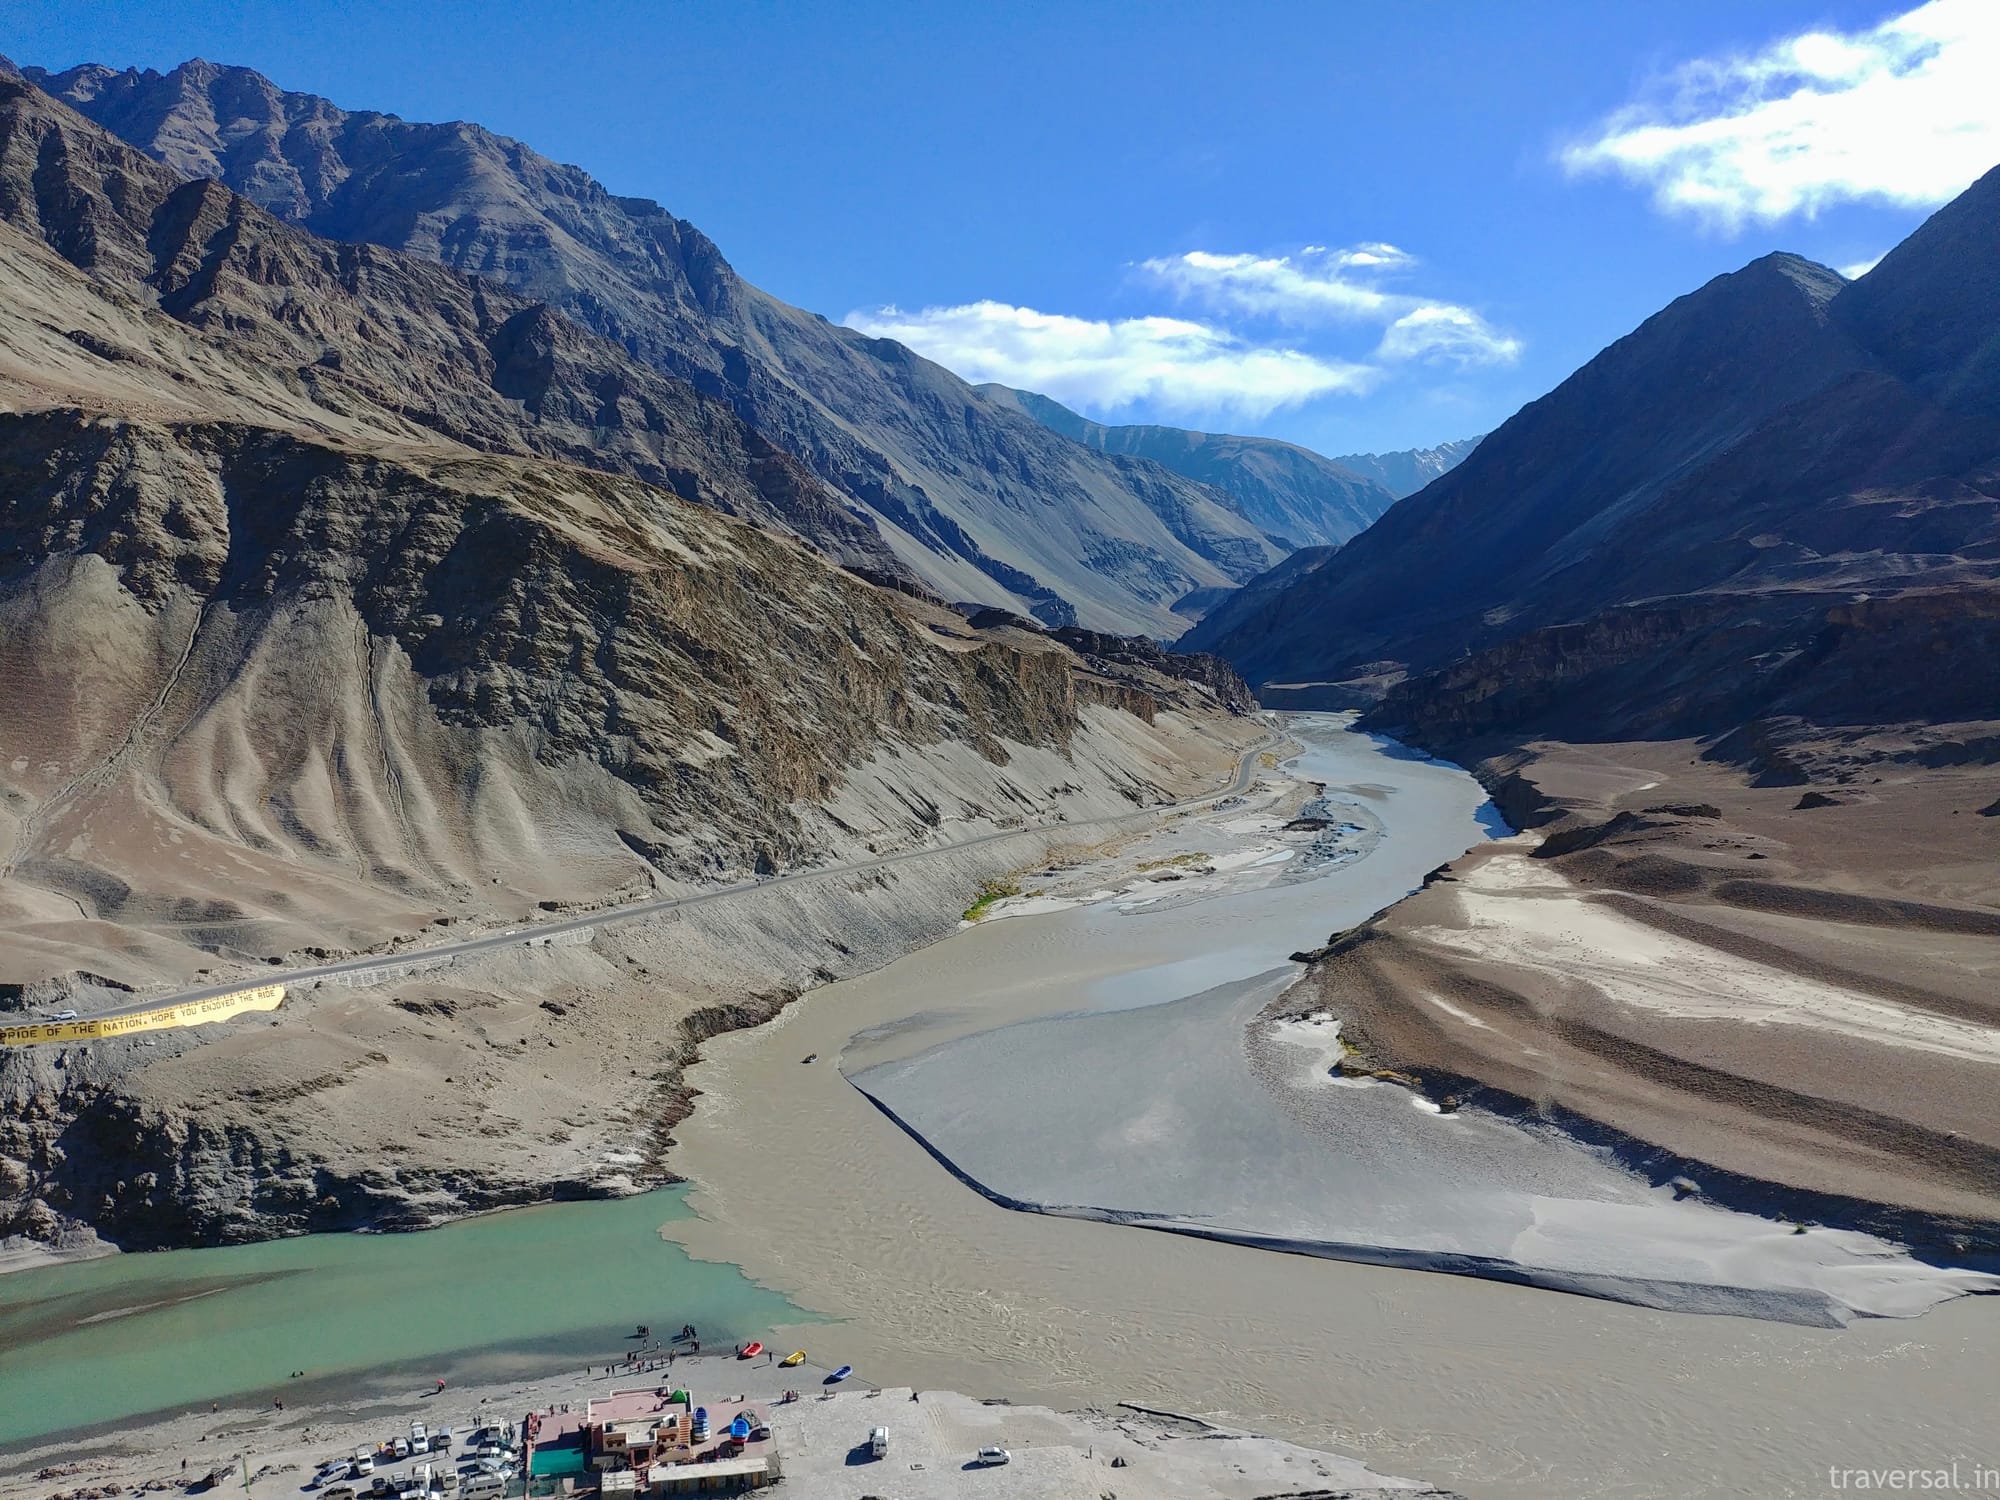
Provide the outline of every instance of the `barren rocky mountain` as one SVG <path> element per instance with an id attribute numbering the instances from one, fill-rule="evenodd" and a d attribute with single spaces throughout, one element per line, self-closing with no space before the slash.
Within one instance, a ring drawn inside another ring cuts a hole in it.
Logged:
<path id="1" fill-rule="evenodd" d="M 316 241 L 213 183 L 183 180 L 22 84 L 0 79 L 0 207 L 8 222 L 101 283 L 143 282 L 182 330 L 226 332 L 228 356 L 174 331 L 176 355 L 148 363 L 112 324 L 132 308 L 98 297 L 79 304 L 93 321 L 72 329 L 19 318 L 8 346 L 16 375 L 87 406 L 107 392 L 185 411 L 215 409 L 221 383 L 323 430 L 346 422 L 406 442 L 443 434 L 476 448 L 558 457 L 670 487 L 685 498 L 795 532 L 838 561 L 880 577 L 907 576 L 871 526 L 725 405 L 645 366 L 541 306 L 419 259 Z M 173 361 L 199 348 L 206 365 L 190 380 Z M 257 370 L 221 373 L 231 357 L 259 361 Z M 15 256 L 9 271 L 29 275 L 30 260 Z M 44 265 L 33 272 L 45 281 L 63 274 Z"/>
<path id="2" fill-rule="evenodd" d="M 648 367 L 547 307 L 417 256 L 314 238 L 210 180 L 184 180 L 21 81 L 0 78 L 0 934 L 0 1002 L 95 1005 L 311 961 L 780 871 L 946 848 L 927 863 L 853 874 L 604 943 L 505 957 L 506 984 L 476 966 L 366 992 L 294 995 L 269 1023 L 0 1056 L 0 1231 L 48 1239 L 92 1228 L 143 1245 L 430 1217 L 478 1205 L 658 1181 L 657 1147 L 686 1102 L 677 1071 L 703 1034 L 765 1015 L 816 976 L 879 961 L 953 921 L 984 877 L 1061 842 L 1061 824 L 1115 817 L 1218 780 L 1259 731 L 1238 714 L 1248 695 L 1228 667 L 1117 639 L 1065 641 L 1004 622 L 983 630 L 917 590 L 843 501 L 725 403 Z M 611 1054 L 628 1085 L 616 1110 L 598 1109 Z M 815 545 L 892 586 L 837 567 Z"/>
<path id="3" fill-rule="evenodd" d="M 1106 425 L 1085 418 L 1046 396 L 988 383 L 977 388 L 989 401 L 1017 408 L 1057 433 L 1102 451 L 1145 458 L 1232 495 L 1240 510 L 1268 533 L 1295 547 L 1340 544 L 1364 529 L 1409 489 L 1395 490 L 1298 445 L 1271 439 L 1207 433 L 1155 425 Z M 1388 460 L 1412 459 L 1413 454 L 1383 455 Z"/>
<path id="4" fill-rule="evenodd" d="M 1186 640 L 1228 654 L 1254 683 L 1324 684 L 1323 693 L 1388 694 L 1376 716 L 1435 744 L 1532 731 L 1571 740 L 1744 732 L 1724 750 L 1763 765 L 1795 726 L 1968 725 L 1961 739 L 1986 744 L 2000 695 L 2000 378 L 1989 354 L 2000 331 L 2000 304 L 1991 299 L 2000 255 L 2000 173 L 1946 207 L 1857 284 L 1793 255 L 1770 255 L 1679 300 L 1483 440 L 1469 458 L 1329 558 L 1206 619 Z"/>
<path id="5" fill-rule="evenodd" d="M 701 232 L 651 201 L 612 195 L 580 169 L 551 162 L 526 146 L 467 123 L 419 124 L 282 90 L 252 71 L 195 61 L 167 73 L 85 66 L 54 74 L 28 69 L 33 80 L 185 177 L 213 177 L 287 221 L 330 239 L 390 246 L 504 283 L 617 343 L 641 363 L 683 378 L 720 400 L 869 518 L 907 568 L 945 598 L 1001 606 L 1051 622 L 1172 637 L 1183 627 L 1170 607 L 1192 591 L 1226 589 L 1263 570 L 1283 554 L 1226 494 L 1142 459 L 1102 453 L 1062 439 L 1024 415 L 983 400 L 966 383 L 893 341 L 871 339 L 779 301 L 742 280 Z"/>
<path id="6" fill-rule="evenodd" d="M 1374 481 L 1398 498 L 1414 493 L 1459 464 L 1476 448 L 1482 438 L 1474 437 L 1442 443 L 1430 448 L 1340 455 L 1328 461 L 1351 472 Z"/>

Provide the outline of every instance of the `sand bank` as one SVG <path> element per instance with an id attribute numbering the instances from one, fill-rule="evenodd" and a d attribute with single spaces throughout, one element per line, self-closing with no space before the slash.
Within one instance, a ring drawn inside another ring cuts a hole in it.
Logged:
<path id="1" fill-rule="evenodd" d="M 1705 1163 L 1687 1169 L 1724 1202 L 1814 1223 L 1869 1228 L 1961 1265 L 2000 1255 L 2000 1123 L 1989 1106 L 2000 1071 L 2000 863 L 1993 860 L 1994 823 L 1957 811 L 1990 802 L 1992 776 L 1883 764 L 1833 806 L 1801 806 L 1797 788 L 1748 786 L 1732 772 L 1696 761 L 1698 747 L 1671 743 L 1589 749 L 1545 745 L 1497 784 L 1525 819 L 1544 818 L 1532 837 L 1488 845 L 1455 862 L 1446 877 L 1333 948 L 1294 998 L 1295 1007 L 1335 1009 L 1368 1063 L 1418 1074 L 1507 1111 L 1560 1118 L 1633 1161 Z"/>
<path id="2" fill-rule="evenodd" d="M 1169 1003 L 1030 1021 L 975 1035 L 854 1074 L 855 1084 L 962 1180 L 1003 1206 L 1210 1237 L 1272 1250 L 1490 1278 L 1667 1308 L 1837 1327 L 1853 1315 L 1912 1317 L 1953 1296 L 2000 1286 L 1993 1276 L 1927 1265 L 1871 1235 L 1828 1228 L 1798 1235 L 1790 1225 L 1725 1210 L 1638 1177 L 1609 1157 L 1555 1131 L 1531 1129 L 1476 1107 L 1445 1115 L 1413 1108 L 1411 1092 L 1393 1084 L 1343 1088 L 1257 1020 L 1297 977 L 1292 967 Z"/>
<path id="3" fill-rule="evenodd" d="M 1867 993 L 1738 956 L 1642 923 L 1605 904 L 1593 903 L 1552 864 L 1528 858 L 1538 838 L 1524 835 L 1467 866 L 1454 884 L 1457 924 L 1412 927 L 1408 935 L 1480 960 L 1540 970 L 1594 986 L 1614 1003 L 1674 1020 L 1718 1021 L 1751 1026 L 1817 1030 L 1875 1045 L 1928 1052 L 1965 1062 L 2000 1066 L 2000 1027 L 1882 1000 Z"/>

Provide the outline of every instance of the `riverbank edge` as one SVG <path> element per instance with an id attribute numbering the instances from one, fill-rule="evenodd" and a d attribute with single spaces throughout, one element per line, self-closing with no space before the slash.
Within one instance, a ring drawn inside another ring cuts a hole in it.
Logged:
<path id="1" fill-rule="evenodd" d="M 1941 1213 L 1859 1196 L 1806 1188 L 1727 1168 L 1653 1142 L 1557 1101 L 1534 1099 L 1466 1074 L 1374 1055 L 1367 1035 L 1345 1028 L 1352 1071 L 1397 1073 L 1419 1084 L 1413 1091 L 1436 1103 L 1450 1097 L 1460 1106 L 1474 1106 L 1515 1123 L 1553 1130 L 1583 1146 L 1608 1153 L 1619 1165 L 1658 1188 L 1678 1178 L 1696 1182 L 1703 1198 L 1719 1207 L 1781 1222 L 1863 1233 L 1904 1245 L 1916 1260 L 1936 1267 L 2000 1274 L 2000 1220 Z M 1544 837 L 1536 831 L 1600 812 L 1548 792 L 1515 764 L 1525 750 L 1518 745 L 1427 746 L 1414 734 L 1401 742 L 1441 759 L 1465 755 L 1458 763 L 1481 784 L 1504 819 L 1516 832 Z M 1301 981 L 1314 977 L 1320 965 L 1365 945 L 1392 916 L 1436 882 L 1454 878 L 1452 860 L 1425 875 L 1424 887 L 1352 927 L 1329 935 L 1325 945 L 1293 955 L 1306 966 Z M 1287 1006 L 1281 995 L 1257 1022 L 1300 1018 L 1321 1006 Z M 1356 728 L 1389 736 L 1389 730 L 1367 730 L 1363 714 Z"/>
<path id="2" fill-rule="evenodd" d="M 1474 1106 L 1514 1123 L 1553 1131 L 1585 1147 L 1609 1154 L 1620 1166 L 1659 1188 L 1679 1178 L 1697 1184 L 1702 1197 L 1719 1208 L 1785 1223 L 1864 1233 L 1905 1246 L 1915 1260 L 1933 1267 L 2000 1275 L 2000 1221 L 1934 1212 L 1864 1197 L 1804 1188 L 1728 1168 L 1664 1146 L 1553 1100 L 1537 1100 L 1466 1074 L 1374 1055 L 1365 1032 L 1342 1030 L 1349 1047 L 1349 1070 L 1382 1077 L 1436 1103 L 1449 1098 L 1459 1107 Z M 1423 754 L 1461 766 L 1478 781 L 1512 830 L 1542 838 L 1538 830 L 1610 813 L 1550 792 L 1522 769 L 1528 747 L 1505 736 L 1467 744 L 1423 735 L 1410 727 L 1384 728 L 1371 723 L 1372 714 L 1358 711 L 1355 729 L 1389 738 Z M 1324 945 L 1292 955 L 1303 967 L 1300 983 L 1312 979 L 1324 963 L 1365 945 L 1390 918 L 1440 880 L 1452 880 L 1455 859 L 1426 874 L 1423 887 L 1357 924 L 1330 935 Z M 1300 1018 L 1324 1006 L 1289 1004 L 1282 995 L 1257 1018 L 1257 1024 Z"/>
<path id="3" fill-rule="evenodd" d="M 190 1488 L 215 1470 L 229 1470 L 232 1485 L 249 1478 L 252 1499 L 298 1491 L 314 1459 L 353 1451 L 419 1419 L 436 1428 L 493 1420 L 518 1422 L 526 1411 L 548 1409 L 606 1389 L 654 1384 L 660 1375 L 594 1366 L 582 1378 L 573 1364 L 545 1374 L 494 1377 L 436 1392 L 426 1387 L 358 1392 L 293 1388 L 283 1409 L 162 1410 L 52 1439 L 49 1434 L 0 1446 L 0 1491 L 24 1495 L 36 1481 L 60 1495 L 132 1493 Z M 1101 1449 L 1131 1422 L 1155 1437 L 1227 1439 L 1230 1454 L 1299 1455 L 1329 1462 L 1341 1495 L 1460 1500 L 1456 1493 L 1379 1471 L 1359 1461 L 1245 1428 L 1227 1426 L 1121 1399 L 1072 1408 L 1023 1405 L 940 1389 L 925 1389 L 921 1401 L 1014 1419 L 1029 1427 L 1028 1447 L 1048 1443 L 1052 1426 L 1071 1447 Z M 680 1357 L 670 1381 L 698 1392 L 727 1391 L 767 1407 L 782 1440 L 792 1418 L 865 1412 L 868 1423 L 890 1420 L 919 1394 L 901 1386 L 880 1387 L 860 1376 L 841 1389 L 837 1408 L 814 1400 L 789 1406 L 776 1401 L 782 1387 L 797 1382 L 817 1386 L 829 1367 L 811 1361 L 799 1372 L 740 1362 L 725 1354 Z M 1208 1448 L 1200 1444 L 1187 1450 L 1190 1459 Z M 192 1460 L 184 1472 L 175 1467 L 182 1457 Z M 1171 1463 L 1174 1447 L 1159 1453 Z"/>
<path id="4" fill-rule="evenodd" d="M 1089 1205 L 1058 1205 L 1017 1198 L 994 1189 L 969 1173 L 867 1086 L 850 1077 L 850 1085 L 954 1179 L 996 1206 L 1012 1211 L 1150 1230 L 1278 1253 L 1472 1278 L 1597 1298 L 1665 1311 L 1752 1318 L 1829 1329 L 1846 1326 L 1845 1310 L 1824 1294 L 1743 1288 L 1673 1280 L 1554 1271 L 1500 1258 L 1454 1252 L 1436 1252 L 1362 1243 L 1279 1237 L 1173 1221 L 1143 1211 L 1106 1209 Z"/>
<path id="5" fill-rule="evenodd" d="M 732 1001 L 695 1007 L 676 1023 L 681 1033 L 675 1059 L 680 1077 L 659 1090 L 641 1164 L 615 1177 L 547 1177 L 532 1183 L 460 1184 L 460 1201 L 448 1207 L 428 1203 L 420 1214 L 388 1204 L 351 1222 L 297 1229 L 268 1218 L 249 1221 L 246 1227 L 265 1231 L 220 1237 L 167 1238 L 128 1249 L 85 1224 L 67 1225 L 53 1243 L 18 1234 L 0 1241 L 0 1276 L 109 1256 L 260 1242 L 320 1233 L 412 1233 L 534 1205 L 634 1197 L 689 1181 L 664 1163 L 674 1143 L 672 1131 L 692 1114 L 701 1091 L 685 1084 L 685 1071 L 699 1060 L 703 1042 L 765 1024 L 822 986 L 872 973 L 957 931 L 963 904 L 942 889 L 948 883 L 915 881 L 898 889 L 903 902 L 922 901 L 927 906 L 908 915 L 913 940 L 868 954 L 851 971 L 817 970 L 814 983 L 786 984 L 746 992 Z M 921 871 L 949 861 L 973 884 L 1043 862 L 1057 849 L 1086 836 L 1099 843 L 1126 840 L 1172 818 L 1239 793 L 1254 782 L 1259 771 L 1295 755 L 1300 747 L 1283 729 L 1280 715 L 1259 712 L 1263 736 L 1237 750 L 1233 767 L 1219 788 L 1086 822 L 1050 821 L 997 837 L 990 835 L 904 854 L 901 865 Z M 704 916 L 717 916 L 789 893 L 793 881 L 809 892 L 822 890 L 833 870 L 804 869 L 760 885 L 728 892 L 703 907 Z M 615 906 L 594 914 L 607 926 L 620 923 Z M 642 929 L 658 917 L 622 924 Z M 411 957 L 401 953 L 385 955 L 385 962 Z"/>

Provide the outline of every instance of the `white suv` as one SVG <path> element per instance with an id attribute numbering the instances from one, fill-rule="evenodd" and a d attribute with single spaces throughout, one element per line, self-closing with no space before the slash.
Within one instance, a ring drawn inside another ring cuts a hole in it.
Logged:
<path id="1" fill-rule="evenodd" d="M 1011 1455 L 1008 1449 L 1000 1447 L 983 1447 L 978 1450 L 975 1461 L 979 1466 L 986 1467 L 1004 1465 L 1011 1461 Z"/>

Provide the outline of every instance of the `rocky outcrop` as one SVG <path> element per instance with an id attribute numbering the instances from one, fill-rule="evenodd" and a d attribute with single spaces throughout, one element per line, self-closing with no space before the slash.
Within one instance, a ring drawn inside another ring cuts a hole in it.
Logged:
<path id="1" fill-rule="evenodd" d="M 1242 715 L 1256 711 L 1257 703 L 1239 674 L 1222 657 L 1205 653 L 1184 653 L 1168 650 L 1143 637 L 1116 637 L 1071 626 L 1053 631 L 1052 636 L 1100 672 L 1120 668 L 1135 669 L 1199 686 L 1230 713 Z"/>
<path id="2" fill-rule="evenodd" d="M 1978 730 L 2000 703 L 2000 589 L 1912 591 L 1888 600 L 1856 602 L 1800 591 L 1771 598 L 1717 593 L 1659 606 L 1610 610 L 1578 623 L 1531 631 L 1387 688 L 1366 721 L 1434 747 L 1461 747 L 1524 732 L 1585 742 L 1614 732 L 1627 738 L 1714 736 L 1707 755 L 1745 767 L 1760 785 L 1797 785 L 1857 757 L 1855 728 L 1829 733 L 1823 726 L 1929 725 L 1894 753 L 1939 758 L 1944 740 L 1962 748 L 1951 758 L 1959 764 L 2000 761 L 2000 744 Z"/>

